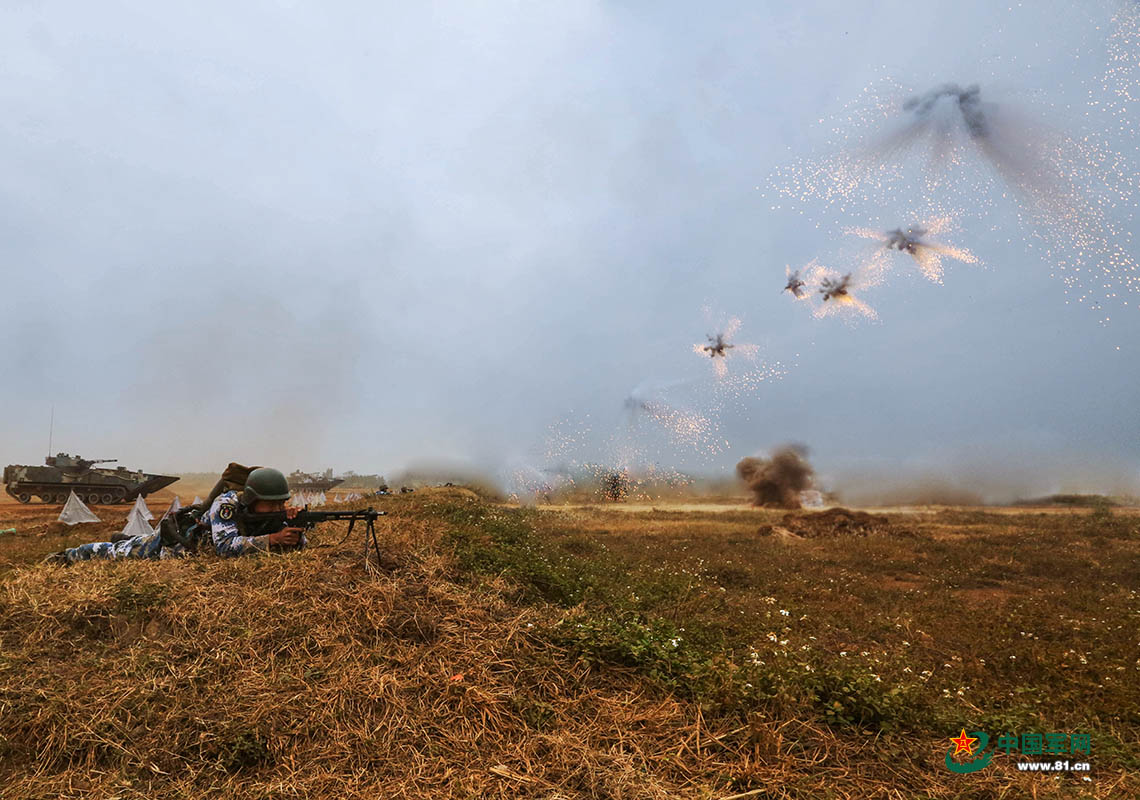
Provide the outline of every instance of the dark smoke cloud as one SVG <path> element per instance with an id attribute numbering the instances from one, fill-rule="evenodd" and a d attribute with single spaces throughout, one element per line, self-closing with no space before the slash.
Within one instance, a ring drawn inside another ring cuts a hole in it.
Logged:
<path id="1" fill-rule="evenodd" d="M 774 450 L 768 459 L 753 457 L 744 458 L 736 466 L 737 474 L 753 494 L 753 503 L 758 506 L 772 506 L 796 509 L 801 507 L 800 492 L 811 488 L 814 472 L 807 460 L 807 449 L 800 445 L 786 445 Z"/>

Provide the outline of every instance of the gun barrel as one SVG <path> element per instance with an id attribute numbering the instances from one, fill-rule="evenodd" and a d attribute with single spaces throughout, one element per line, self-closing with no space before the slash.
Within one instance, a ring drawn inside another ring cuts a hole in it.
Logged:
<path id="1" fill-rule="evenodd" d="M 286 522 L 298 527 L 309 527 L 325 522 L 333 521 L 374 520 L 380 516 L 384 516 L 388 512 L 371 509 L 351 511 L 315 511 L 303 510 L 298 512 L 291 518 L 283 511 L 263 513 L 250 513 L 246 515 L 246 520 L 252 523 L 277 521 Z"/>
<path id="2" fill-rule="evenodd" d="M 311 511 L 305 510 L 298 512 L 295 518 L 307 518 L 318 522 L 324 521 L 362 519 L 375 518 L 379 516 L 386 515 L 387 512 L 369 509 L 365 510 L 349 511 Z"/>

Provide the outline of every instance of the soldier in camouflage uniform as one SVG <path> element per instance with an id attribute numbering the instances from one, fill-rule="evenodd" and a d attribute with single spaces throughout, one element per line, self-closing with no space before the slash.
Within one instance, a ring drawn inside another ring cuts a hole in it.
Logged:
<path id="1" fill-rule="evenodd" d="M 183 541 L 174 541 L 164 536 L 161 530 L 115 542 L 99 542 L 86 544 L 50 555 L 47 561 L 66 564 L 93 559 L 163 559 L 183 556 L 208 538 L 218 555 L 226 557 L 273 550 L 302 548 L 306 543 L 302 529 L 286 525 L 271 532 L 263 529 L 250 530 L 245 518 L 248 513 L 278 512 L 284 509 L 290 494 L 286 478 L 280 471 L 270 468 L 256 468 L 249 473 L 242 492 L 224 491 L 216 497 L 205 514 L 178 537 Z M 296 513 L 294 509 L 286 509 L 286 515 L 291 518 Z"/>

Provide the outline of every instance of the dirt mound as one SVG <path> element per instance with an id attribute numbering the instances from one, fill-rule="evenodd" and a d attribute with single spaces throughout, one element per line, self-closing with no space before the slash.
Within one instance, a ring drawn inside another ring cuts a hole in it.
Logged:
<path id="1" fill-rule="evenodd" d="M 829 536 L 861 536 L 894 532 L 889 517 L 838 507 L 813 513 L 790 513 L 785 515 L 781 522 L 782 526 L 801 537 L 810 538 Z"/>

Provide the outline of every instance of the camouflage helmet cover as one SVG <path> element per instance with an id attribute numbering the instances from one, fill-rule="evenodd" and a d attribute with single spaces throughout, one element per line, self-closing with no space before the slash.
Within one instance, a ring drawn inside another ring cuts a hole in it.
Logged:
<path id="1" fill-rule="evenodd" d="M 287 480 L 283 473 L 276 469 L 267 467 L 260 467 L 250 472 L 245 483 L 243 495 L 243 501 L 247 506 L 257 500 L 287 500 L 291 496 Z"/>

